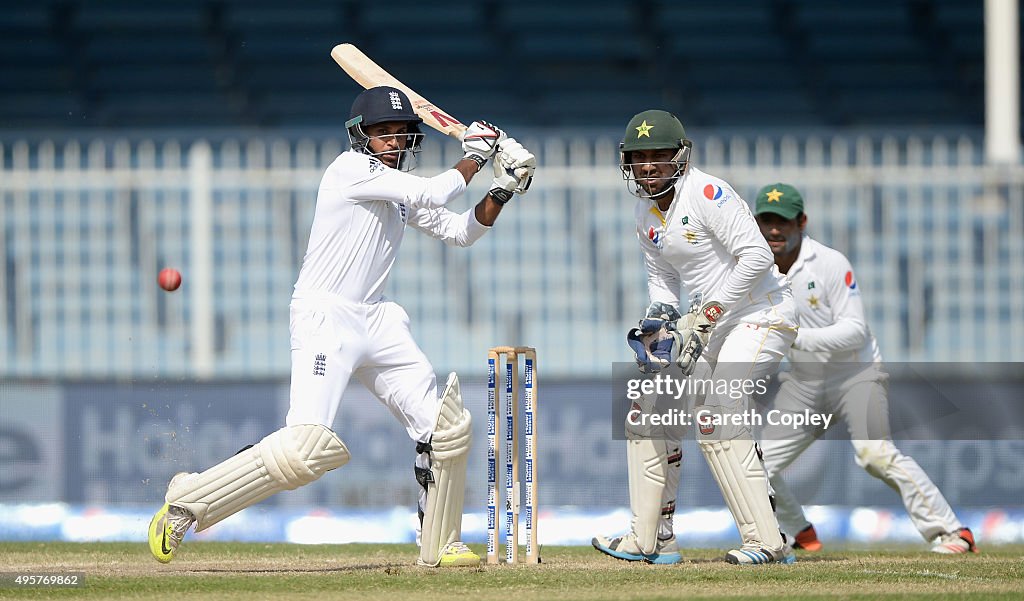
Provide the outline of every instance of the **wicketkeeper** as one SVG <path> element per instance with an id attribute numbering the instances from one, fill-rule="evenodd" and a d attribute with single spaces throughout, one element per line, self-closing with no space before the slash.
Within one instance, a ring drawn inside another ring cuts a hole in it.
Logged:
<path id="1" fill-rule="evenodd" d="M 627 336 L 643 370 L 656 370 L 665 365 L 680 366 L 683 375 L 722 381 L 756 380 L 774 372 L 796 335 L 796 318 L 788 282 L 774 269 L 772 256 L 746 203 L 729 184 L 690 165 L 691 145 L 678 118 L 664 111 L 650 109 L 631 118 L 620 146 L 620 167 L 629 190 L 640 199 L 635 205 L 637 236 L 644 257 L 651 304 L 639 327 Z M 707 424 L 699 426 L 698 443 L 740 531 L 742 546 L 727 552 L 725 559 L 734 564 L 789 563 L 794 559 L 780 532 L 771 504 L 760 451 L 748 426 Z M 622 560 L 672 564 L 681 561 L 672 525 L 680 473 L 679 438 L 640 435 L 626 441 L 632 520 L 631 532 L 618 538 L 594 537 L 595 549 Z M 733 395 L 713 392 L 698 401 L 701 410 L 718 417 L 743 413 L 750 407 L 749 391 Z M 682 303 L 693 305 L 683 316 L 678 309 Z"/>

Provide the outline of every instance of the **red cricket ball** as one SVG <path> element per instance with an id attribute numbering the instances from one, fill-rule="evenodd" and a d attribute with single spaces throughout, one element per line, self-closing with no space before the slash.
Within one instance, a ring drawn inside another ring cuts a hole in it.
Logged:
<path id="1" fill-rule="evenodd" d="M 182 276 L 178 270 L 171 268 L 163 268 L 158 275 L 158 282 L 161 288 L 167 291 L 174 291 L 180 287 L 182 280 Z"/>

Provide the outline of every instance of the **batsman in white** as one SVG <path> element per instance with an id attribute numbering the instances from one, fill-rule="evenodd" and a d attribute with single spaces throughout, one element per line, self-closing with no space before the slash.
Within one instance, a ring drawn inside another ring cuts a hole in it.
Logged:
<path id="1" fill-rule="evenodd" d="M 416 476 L 423 488 L 420 498 L 421 534 L 420 566 L 478 565 L 480 559 L 460 541 L 471 418 L 462 401 L 457 376 L 452 372 L 439 398 L 433 368 L 413 339 L 405 309 L 383 295 L 407 225 L 454 246 L 469 246 L 486 233 L 514 193 L 526 189 L 535 169 L 535 156 L 494 126 L 482 121 L 471 123 L 463 137 L 464 157 L 453 168 L 429 179 L 403 172 L 412 167 L 423 135 L 406 94 L 393 87 L 375 87 L 362 92 L 353 103 L 347 127 L 351 149 L 339 155 L 327 169 L 320 184 L 308 247 L 293 293 L 290 314 L 292 368 L 289 409 L 284 427 L 203 473 L 179 473 L 170 481 L 163 506 L 155 515 L 149 527 L 149 547 L 158 561 L 169 562 L 191 524 L 202 530 L 282 490 L 295 489 L 348 462 L 350 453 L 332 427 L 343 394 L 353 375 L 397 417 L 416 446 Z M 488 194 L 472 209 L 457 214 L 446 207 L 490 159 L 496 173 Z"/>
<path id="2" fill-rule="evenodd" d="M 892 443 L 888 417 L 887 374 L 882 370 L 880 349 L 866 322 L 860 290 L 849 260 L 841 253 L 816 241 L 803 233 L 807 222 L 802 195 L 792 185 L 777 183 L 763 187 L 756 197 L 755 210 L 757 222 L 775 257 L 776 266 L 791 280 L 801 330 L 788 354 L 791 370 L 780 374 L 780 387 L 774 401 L 775 409 L 788 412 L 834 413 L 845 418 L 858 465 L 899 492 L 906 509 L 923 538 L 934 543 L 931 550 L 937 553 L 977 552 L 972 532 L 963 526 L 935 484 L 912 458 L 905 455 Z M 797 548 L 815 552 L 823 546 L 781 474 L 824 431 L 813 425 L 800 427 L 767 425 L 761 433 L 766 467 L 775 496 L 778 520 Z"/>
<path id="3" fill-rule="evenodd" d="M 677 117 L 664 111 L 650 109 L 631 118 L 620 146 L 620 166 L 630 192 L 641 198 L 635 205 L 637 235 L 644 256 L 651 305 L 640 327 L 627 336 L 642 370 L 653 371 L 669 363 L 681 367 L 682 375 L 723 380 L 755 380 L 774 372 L 796 335 L 796 316 L 787 280 L 775 270 L 770 252 L 745 201 L 725 182 L 688 164 L 692 145 Z M 725 559 L 734 564 L 792 563 L 794 557 L 782 538 L 770 501 L 761 455 L 749 425 L 715 424 L 723 418 L 746 411 L 750 403 L 749 394 L 717 394 L 717 390 L 695 400 L 714 420 L 701 425 L 698 443 L 742 536 L 742 547 L 727 552 Z M 597 550 L 620 559 L 653 563 L 681 562 L 672 524 L 680 472 L 679 438 L 640 436 L 626 441 L 632 518 L 631 532 L 616 538 L 598 536 L 591 542 Z M 677 309 L 683 299 L 690 298 L 691 310 L 681 317 Z"/>

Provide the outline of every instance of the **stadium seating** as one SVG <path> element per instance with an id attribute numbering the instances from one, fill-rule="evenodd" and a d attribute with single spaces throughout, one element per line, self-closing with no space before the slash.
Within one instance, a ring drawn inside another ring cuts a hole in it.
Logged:
<path id="1" fill-rule="evenodd" d="M 983 59 L 982 4 L 973 0 L 865 1 L 855 3 L 811 0 L 731 1 L 726 9 L 712 0 L 603 3 L 494 0 L 441 7 L 405 0 L 380 4 L 341 0 L 317 0 L 287 7 L 271 0 L 189 0 L 167 3 L 16 0 L 0 16 L 0 129 L 43 127 L 129 127 L 333 125 L 340 121 L 357 86 L 336 69 L 327 52 L 339 41 L 354 41 L 398 76 L 456 114 L 486 115 L 511 126 L 615 126 L 637 108 L 658 104 L 675 109 L 687 123 L 709 127 L 762 126 L 979 125 L 981 120 Z"/>

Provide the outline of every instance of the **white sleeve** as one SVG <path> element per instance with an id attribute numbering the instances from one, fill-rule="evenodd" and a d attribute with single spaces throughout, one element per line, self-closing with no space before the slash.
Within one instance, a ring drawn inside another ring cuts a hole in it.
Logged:
<path id="1" fill-rule="evenodd" d="M 838 253 L 838 260 L 831 260 L 824 271 L 828 274 L 823 285 L 833 314 L 833 324 L 819 328 L 800 327 L 794 346 L 797 350 L 812 352 L 832 352 L 856 350 L 862 348 L 869 336 L 862 300 L 850 263 L 845 257 Z M 848 277 L 853 288 L 847 283 Z"/>
<path id="2" fill-rule="evenodd" d="M 408 220 L 408 224 L 449 245 L 464 247 L 472 245 L 492 228 L 479 223 L 475 215 L 475 208 L 471 208 L 463 213 L 457 213 L 443 208 L 411 208 Z"/>
<path id="3" fill-rule="evenodd" d="M 433 208 L 442 207 L 466 190 L 466 182 L 461 173 L 454 169 L 448 170 L 436 176 L 428 178 L 421 177 L 382 166 L 377 159 L 369 158 L 368 172 L 364 178 L 358 179 L 349 185 L 348 197 L 355 201 L 391 201 L 403 203 L 410 208 Z"/>
<path id="4" fill-rule="evenodd" d="M 744 200 L 732 190 L 728 190 L 733 196 L 719 207 L 705 203 L 705 212 L 708 225 L 716 237 L 736 260 L 730 271 L 716 298 L 712 299 L 722 303 L 726 310 L 749 293 L 757 283 L 774 266 L 774 257 L 759 229 L 755 220 Z"/>
<path id="5" fill-rule="evenodd" d="M 643 233 L 639 231 L 638 225 L 637 237 L 643 253 L 647 276 L 648 289 L 651 302 L 662 302 L 670 304 L 681 311 L 680 304 L 680 279 L 678 273 L 672 265 L 660 256 L 657 249 Z"/>

